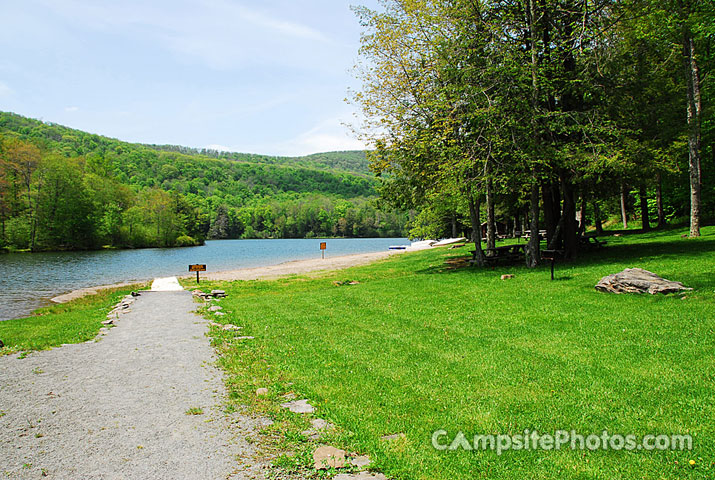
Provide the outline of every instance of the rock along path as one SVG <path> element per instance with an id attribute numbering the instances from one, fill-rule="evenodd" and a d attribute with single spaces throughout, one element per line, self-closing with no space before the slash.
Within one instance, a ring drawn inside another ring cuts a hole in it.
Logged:
<path id="1" fill-rule="evenodd" d="M 197 307 L 188 291 L 151 291 L 141 293 L 129 312 L 122 315 L 118 324 L 99 340 L 33 353 L 22 360 L 16 355 L 0 357 L 0 478 L 115 479 L 187 479 L 262 478 L 262 466 L 244 435 L 250 435 L 255 426 L 252 420 L 235 414 L 230 420 L 220 410 L 225 391 L 220 371 L 213 364 L 213 351 L 206 336 L 207 321 L 191 312 Z M 202 414 L 188 415 L 189 409 L 202 409 Z"/>

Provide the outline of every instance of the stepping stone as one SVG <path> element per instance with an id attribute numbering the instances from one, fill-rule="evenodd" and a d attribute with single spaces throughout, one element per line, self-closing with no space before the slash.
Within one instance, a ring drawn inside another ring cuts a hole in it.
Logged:
<path id="1" fill-rule="evenodd" d="M 213 312 L 219 311 L 223 309 L 222 307 L 217 305 L 212 305 L 214 306 L 209 307 L 208 311 Z"/>
<path id="2" fill-rule="evenodd" d="M 395 440 L 400 438 L 404 439 L 407 436 L 403 433 L 395 433 L 397 434 L 385 435 L 380 438 L 384 441 L 390 441 Z"/>
<path id="3" fill-rule="evenodd" d="M 309 404 L 307 398 L 302 400 L 298 400 L 285 403 L 281 404 L 281 407 L 289 409 L 291 412 L 303 414 L 304 413 L 311 413 L 315 411 L 315 408 Z"/>
<path id="4" fill-rule="evenodd" d="M 345 456 L 346 452 L 331 446 L 322 446 L 313 451 L 314 468 L 319 470 L 331 467 L 336 468 L 341 468 L 345 467 Z"/>
<path id="5" fill-rule="evenodd" d="M 222 326 L 222 329 L 227 331 L 230 330 L 240 330 L 244 327 L 237 326 L 232 324 L 227 324 Z"/>

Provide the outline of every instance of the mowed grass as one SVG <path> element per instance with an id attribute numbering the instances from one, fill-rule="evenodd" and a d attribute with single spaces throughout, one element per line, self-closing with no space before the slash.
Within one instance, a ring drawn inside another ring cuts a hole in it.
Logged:
<path id="1" fill-rule="evenodd" d="M 6 346 L 0 350 L 0 355 L 24 351 L 42 350 L 66 344 L 78 343 L 90 340 L 96 337 L 108 312 L 124 296 L 137 289 L 138 285 L 102 290 L 94 295 L 90 295 L 61 304 L 54 305 L 36 310 L 31 317 L 10 320 L 0 321 L 0 338 Z"/>
<path id="2" fill-rule="evenodd" d="M 548 265 L 532 270 L 520 266 L 447 270 L 445 259 L 467 254 L 467 248 L 409 253 L 370 265 L 311 277 L 292 277 L 278 280 L 201 284 L 202 289 L 222 287 L 230 294 L 220 304 L 228 314 L 219 321 L 245 327 L 239 332 L 212 330 L 236 405 L 251 404 L 256 411 L 274 413 L 281 422 L 268 433 L 285 435 L 307 463 L 311 446 L 298 432 L 306 420 L 277 408 L 285 392 L 294 392 L 318 408 L 314 416 L 327 419 L 341 428 L 328 440 L 335 446 L 371 456 L 374 468 L 395 479 L 691 479 L 715 478 L 715 228 L 708 227 L 700 239 L 683 239 L 680 230 L 608 238 L 607 249 L 583 255 L 577 262 L 556 265 L 556 281 L 550 281 Z M 454 434 L 517 434 L 526 430 L 547 433 L 568 429 L 583 434 L 691 434 L 695 440 L 693 451 L 542 451 L 436 451 L 430 439 L 438 428 Z M 616 295 L 597 292 L 593 287 L 601 277 L 628 267 L 641 267 L 695 289 L 683 295 Z M 403 432 L 406 438 L 385 442 L 380 436 Z M 269 387 L 269 397 L 255 397 L 257 387 Z M 348 280 L 361 282 L 355 285 L 333 285 Z M 237 340 L 238 335 L 255 336 L 255 340 Z M 515 274 L 512 280 L 500 280 L 504 273 Z"/>

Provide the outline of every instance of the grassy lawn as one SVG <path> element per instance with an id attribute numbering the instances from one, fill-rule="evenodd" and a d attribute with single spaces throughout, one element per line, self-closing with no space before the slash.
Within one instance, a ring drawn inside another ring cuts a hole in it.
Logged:
<path id="1" fill-rule="evenodd" d="M 607 249 L 583 255 L 577 263 L 557 264 L 555 281 L 551 282 L 547 265 L 531 271 L 521 266 L 488 269 L 446 269 L 445 259 L 466 255 L 466 249 L 438 249 L 402 255 L 374 264 L 316 276 L 284 278 L 280 280 L 201 284 L 202 289 L 221 286 L 230 296 L 220 302 L 227 314 L 218 321 L 245 327 L 239 333 L 212 329 L 235 405 L 249 404 L 257 412 L 273 414 L 278 422 L 265 433 L 298 455 L 281 460 L 284 465 L 308 463 L 312 445 L 299 433 L 308 420 L 276 407 L 290 391 L 317 407 L 314 416 L 326 419 L 340 427 L 328 440 L 334 446 L 372 456 L 374 468 L 398 479 L 628 479 L 715 478 L 715 227 L 707 227 L 700 239 L 682 239 L 680 230 L 608 238 Z M 525 430 L 552 433 L 557 430 L 574 430 L 585 436 L 607 430 L 612 434 L 691 434 L 695 442 L 693 451 L 575 451 L 570 449 L 515 451 L 439 451 L 432 447 L 432 433 L 439 429 L 447 430 L 450 440 L 460 430 L 469 438 L 477 434 L 518 434 Z M 601 277 L 628 267 L 641 267 L 695 289 L 684 295 L 616 295 L 597 292 L 593 287 Z M 380 436 L 404 432 L 404 438 L 385 442 Z M 255 397 L 258 386 L 270 389 L 267 397 Z M 503 273 L 515 274 L 512 280 L 500 280 Z M 348 280 L 360 282 L 355 285 L 333 285 Z M 238 340 L 239 335 L 255 336 L 255 340 Z"/>
<path id="2" fill-rule="evenodd" d="M 119 302 L 122 297 L 139 287 L 135 285 L 112 289 L 102 290 L 98 293 L 74 300 L 66 303 L 54 305 L 36 310 L 31 317 L 10 320 L 0 321 L 0 338 L 6 346 L 0 350 L 0 355 L 24 351 L 41 350 L 59 346 L 65 344 L 78 343 L 93 339 L 98 333 L 107 314 L 115 304 Z"/>

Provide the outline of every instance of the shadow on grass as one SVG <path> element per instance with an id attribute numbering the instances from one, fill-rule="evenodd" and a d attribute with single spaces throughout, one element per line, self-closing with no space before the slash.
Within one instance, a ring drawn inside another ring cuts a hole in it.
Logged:
<path id="1" fill-rule="evenodd" d="M 643 234 L 639 237 L 647 241 L 635 243 L 613 244 L 599 250 L 587 251 L 582 251 L 575 260 L 561 260 L 556 262 L 556 280 L 568 280 L 572 278 L 568 276 L 558 277 L 558 266 L 581 267 L 614 264 L 654 257 L 664 260 L 675 258 L 691 258 L 701 255 L 715 252 L 715 235 L 709 234 L 697 239 L 673 238 L 672 232 L 658 232 Z M 416 270 L 415 274 L 455 274 L 467 272 L 482 272 L 509 273 L 526 269 L 524 262 L 501 263 L 494 266 L 479 267 L 469 264 L 470 256 L 447 256 L 442 263 Z M 713 283 L 713 274 L 702 274 L 703 284 Z M 543 262 L 535 271 L 550 269 L 548 262 Z"/>

